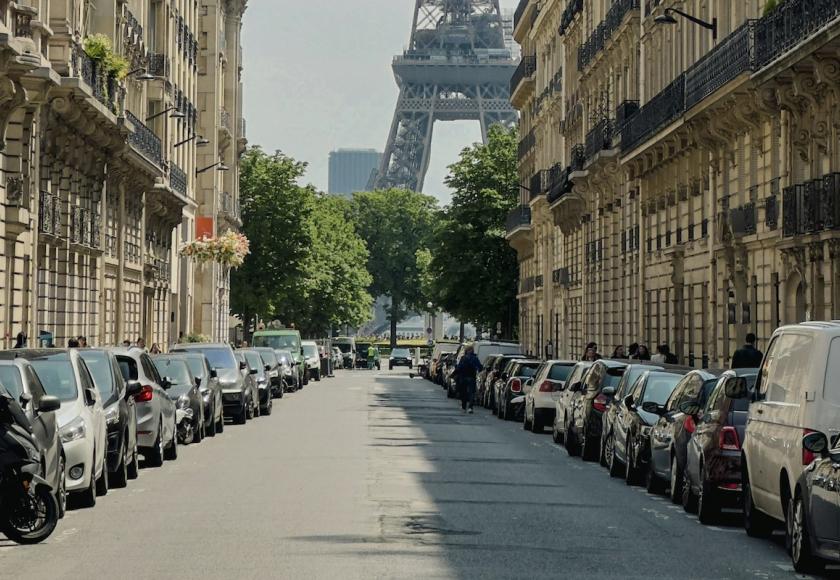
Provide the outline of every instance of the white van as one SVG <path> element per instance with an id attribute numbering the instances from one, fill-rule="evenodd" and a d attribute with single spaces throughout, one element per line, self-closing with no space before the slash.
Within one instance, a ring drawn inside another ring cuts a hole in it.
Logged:
<path id="1" fill-rule="evenodd" d="M 473 343 L 474 351 L 483 366 L 490 355 L 522 354 L 522 345 L 511 342 L 481 340 Z"/>
<path id="2" fill-rule="evenodd" d="M 742 457 L 745 528 L 751 536 L 767 536 L 776 522 L 785 522 L 789 500 L 795 496 L 797 482 L 804 469 L 815 457 L 802 447 L 803 436 L 814 431 L 822 432 L 831 440 L 840 433 L 840 322 L 811 322 L 780 328 L 774 333 L 763 361 L 756 384 L 753 402 L 750 406 Z"/>

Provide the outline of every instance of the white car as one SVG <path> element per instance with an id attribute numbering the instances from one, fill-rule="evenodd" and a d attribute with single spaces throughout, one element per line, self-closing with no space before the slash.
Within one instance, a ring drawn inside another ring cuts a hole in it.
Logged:
<path id="1" fill-rule="evenodd" d="M 66 459 L 66 491 L 82 507 L 94 507 L 97 495 L 105 495 L 108 490 L 108 472 L 106 462 L 106 454 L 108 445 L 106 421 L 101 399 L 88 368 L 76 350 L 21 350 L 15 351 L 18 356 L 29 360 L 47 394 L 58 398 L 62 404 L 56 415 L 61 439 Z"/>
<path id="2" fill-rule="evenodd" d="M 814 454 L 803 447 L 803 436 L 815 431 L 822 432 L 832 442 L 840 431 L 840 322 L 811 322 L 780 328 L 774 333 L 760 369 L 754 392 L 754 402 L 750 405 L 743 449 L 743 470 L 744 522 L 746 530 L 752 536 L 770 535 L 776 521 L 790 524 L 789 511 L 798 492 L 797 483 L 805 468 L 815 459 Z M 727 388 L 727 395 L 739 397 L 747 396 L 746 385 L 739 385 L 736 392 Z"/>
<path id="3" fill-rule="evenodd" d="M 556 404 L 567 379 L 577 361 L 550 360 L 542 364 L 526 390 L 525 401 L 525 410 L 523 428 L 531 430 L 535 433 L 542 433 L 546 426 L 553 425 L 556 409 Z"/>
<path id="4" fill-rule="evenodd" d="M 321 365 L 319 349 L 317 343 L 313 341 L 302 341 L 301 344 L 306 365 L 308 376 L 316 381 L 320 381 L 321 377 Z"/>

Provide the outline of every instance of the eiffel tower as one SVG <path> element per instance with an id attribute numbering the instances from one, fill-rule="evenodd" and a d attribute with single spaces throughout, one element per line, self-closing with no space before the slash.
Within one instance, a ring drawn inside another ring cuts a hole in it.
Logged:
<path id="1" fill-rule="evenodd" d="M 410 44 L 408 49 L 394 58 L 392 67 L 400 92 L 385 152 L 373 184 L 377 189 L 402 188 L 421 191 L 429 165 L 434 121 L 474 120 L 480 122 L 482 137 L 486 143 L 488 128 L 495 123 L 515 124 L 518 116 L 509 101 L 510 94 L 509 81 L 517 65 L 509 47 L 509 26 L 505 26 L 499 7 L 499 0 L 416 0 Z"/>

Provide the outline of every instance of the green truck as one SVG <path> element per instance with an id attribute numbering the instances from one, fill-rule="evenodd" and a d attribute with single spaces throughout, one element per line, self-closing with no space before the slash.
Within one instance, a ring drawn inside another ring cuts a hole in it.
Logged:
<path id="1" fill-rule="evenodd" d="M 308 384 L 308 374 L 306 371 L 305 361 L 301 341 L 301 336 L 299 331 L 295 329 L 284 328 L 282 329 L 269 329 L 256 331 L 253 336 L 253 347 L 268 347 L 278 350 L 287 350 L 291 352 L 298 370 L 298 375 L 303 385 Z"/>

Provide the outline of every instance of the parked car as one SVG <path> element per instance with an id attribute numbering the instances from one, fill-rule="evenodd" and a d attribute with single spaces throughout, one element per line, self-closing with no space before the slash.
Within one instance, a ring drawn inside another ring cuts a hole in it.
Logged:
<path id="1" fill-rule="evenodd" d="M 177 460 L 177 433 L 175 405 L 166 392 L 170 385 L 163 380 L 149 355 L 140 348 L 111 348 L 116 358 L 125 382 L 138 382 L 141 386 L 140 391 L 134 396 L 136 405 L 138 447 L 148 466 L 160 467 L 165 460 Z"/>
<path id="2" fill-rule="evenodd" d="M 436 382 L 445 389 L 448 389 L 447 380 L 450 368 L 454 362 L 455 352 L 448 352 L 441 355 L 440 361 L 438 363 L 438 379 Z"/>
<path id="3" fill-rule="evenodd" d="M 178 345 L 172 348 L 170 352 L 197 352 L 203 354 L 209 361 L 211 370 L 215 371 L 222 391 L 222 398 L 224 415 L 233 419 L 234 423 L 244 424 L 253 413 L 253 398 L 252 381 L 249 374 L 248 379 L 241 373 L 247 366 L 246 361 L 238 359 L 229 345 L 221 343 L 198 343 Z"/>
<path id="4" fill-rule="evenodd" d="M 274 350 L 269 347 L 259 347 L 252 349 L 258 352 L 264 364 L 264 369 L 268 377 L 270 385 L 270 396 L 276 398 L 282 398 L 283 392 L 283 387 L 282 366 Z"/>
<path id="5" fill-rule="evenodd" d="M 621 404 L 626 406 L 620 421 L 613 426 L 613 436 L 607 440 L 607 452 L 611 460 L 609 467 L 611 476 L 618 475 L 621 466 L 624 466 L 625 478 L 628 485 L 637 483 L 640 473 L 644 473 L 650 460 L 650 434 L 652 427 L 660 417 L 653 412 L 660 406 L 664 405 L 683 377 L 684 372 L 668 371 L 650 371 L 641 375 Z"/>
<path id="6" fill-rule="evenodd" d="M 610 460 L 605 453 L 605 445 L 607 438 L 613 434 L 613 425 L 621 419 L 621 415 L 626 409 L 622 402 L 634 385 L 637 379 L 645 372 L 656 370 L 664 370 L 663 367 L 646 363 L 634 363 L 627 366 L 615 390 L 608 388 L 601 390 L 606 399 L 606 410 L 602 415 L 602 427 L 600 461 L 601 465 L 608 466 Z"/>
<path id="7" fill-rule="evenodd" d="M 475 354 L 481 363 L 484 364 L 489 356 L 493 354 L 517 354 L 521 355 L 523 350 L 521 345 L 515 342 L 505 341 L 479 340 L 472 343 Z M 463 354 L 463 348 L 460 353 Z"/>
<path id="8" fill-rule="evenodd" d="M 434 383 L 441 384 L 442 378 L 442 363 L 444 355 L 448 353 L 454 353 L 458 347 L 458 343 L 452 342 L 436 342 L 432 353 L 430 365 L 430 375 Z"/>
<path id="9" fill-rule="evenodd" d="M 239 349 L 235 351 L 235 356 L 240 365 L 240 374 L 248 390 L 248 404 L 249 408 L 248 413 L 248 419 L 252 419 L 259 416 L 261 410 L 259 388 L 256 376 L 259 372 L 259 369 L 254 367 L 249 363 L 247 358 L 243 349 Z M 259 366 L 260 362 L 255 364 Z"/>
<path id="10" fill-rule="evenodd" d="M 184 436 L 183 424 L 178 426 L 182 428 L 182 443 L 200 443 L 205 435 L 204 404 L 199 388 L 201 381 L 194 376 L 191 372 L 186 358 L 179 354 L 155 355 L 152 359 L 159 373 L 168 385 L 167 394 L 179 411 L 189 411 L 187 418 L 189 428 Z"/>
<path id="11" fill-rule="evenodd" d="M 413 367 L 411 354 L 409 348 L 398 348 L 393 349 L 389 357 L 389 370 L 393 370 L 394 367 L 399 366 L 407 366 L 410 371 Z"/>
<path id="12" fill-rule="evenodd" d="M 502 354 L 495 359 L 492 367 L 485 376 L 484 383 L 484 398 L 483 405 L 487 408 L 492 409 L 494 413 L 497 412 L 496 400 L 497 394 L 497 382 L 501 377 L 510 361 L 525 358 L 522 354 Z"/>
<path id="13" fill-rule="evenodd" d="M 576 361 L 550 360 L 542 364 L 533 378 L 533 387 L 529 389 L 525 399 L 525 414 L 523 427 L 535 433 L 542 433 L 547 425 L 553 425 L 556 408 L 556 403 L 568 377 L 575 366 Z"/>
<path id="14" fill-rule="evenodd" d="M 47 395 L 59 398 L 60 408 L 55 412 L 65 458 L 66 488 L 69 498 L 82 507 L 94 507 L 97 496 L 105 495 L 108 490 L 108 472 L 106 460 L 107 446 L 107 433 L 105 417 L 101 398 L 87 367 L 76 349 L 62 350 L 17 349 L 3 352 L 0 356 L 6 360 L 21 358 L 29 362 Z"/>
<path id="15" fill-rule="evenodd" d="M 298 372 L 298 367 L 294 362 L 294 358 L 288 350 L 276 350 L 275 351 L 281 364 L 284 388 L 285 392 L 291 392 L 299 390 L 301 383 L 301 379 Z"/>
<path id="16" fill-rule="evenodd" d="M 564 387 L 559 393 L 555 402 L 555 416 L 552 428 L 552 436 L 554 441 L 559 444 L 565 440 L 566 429 L 570 421 L 572 410 L 571 406 L 573 393 L 575 392 L 572 387 L 581 388 L 586 375 L 594 363 L 587 361 L 582 361 L 575 364 L 566 381 Z"/>
<path id="17" fill-rule="evenodd" d="M 340 356 L 340 362 L 334 363 L 336 368 L 344 368 L 352 370 L 354 368 L 357 350 L 354 337 L 335 337 L 332 342 L 335 349 L 338 349 Z"/>
<path id="18" fill-rule="evenodd" d="M 616 389 L 628 363 L 610 360 L 600 360 L 593 364 L 579 388 L 573 384 L 569 387 L 570 392 L 568 404 L 571 416 L 564 434 L 565 447 L 571 456 L 581 455 L 584 460 L 598 460 L 600 452 L 599 446 L 602 430 L 602 417 L 607 407 L 609 393 L 602 394 L 604 388 Z"/>
<path id="19" fill-rule="evenodd" d="M 303 341 L 302 344 L 306 365 L 306 369 L 308 380 L 321 381 L 321 368 L 320 357 L 317 344 L 313 341 Z"/>
<path id="20" fill-rule="evenodd" d="M 805 467 L 811 464 L 816 454 L 803 447 L 803 437 L 813 431 L 836 435 L 840 413 L 840 338 L 840 322 L 812 322 L 779 328 L 771 339 L 758 376 L 755 391 L 755 401 L 750 407 L 742 452 L 743 466 L 744 527 L 750 536 L 767 536 L 778 522 L 789 522 L 791 500 Z M 745 384 L 739 394 L 747 397 Z M 789 524 L 786 529 L 790 536 L 791 528 Z"/>
<path id="21" fill-rule="evenodd" d="M 840 563 L 840 552 L 837 548 L 840 543 L 840 492 L 838 466 L 840 462 L 840 447 L 836 441 L 832 444 L 826 434 L 819 432 L 813 432 L 803 437 L 802 448 L 816 458 L 803 471 L 799 478 L 790 506 L 788 541 L 790 555 L 795 571 L 802 573 L 817 573 L 828 563 Z"/>
<path id="22" fill-rule="evenodd" d="M 533 378 L 541 362 L 533 359 L 518 359 L 513 362 L 508 374 L 508 378 L 499 390 L 499 403 L 498 418 L 506 420 L 514 420 L 520 416 L 520 412 L 524 407 L 524 402 L 517 404 L 512 401 L 523 396 L 533 382 L 528 380 Z"/>
<path id="23" fill-rule="evenodd" d="M 111 352 L 103 349 L 80 349 L 79 353 L 89 370 L 102 400 L 105 416 L 107 435 L 107 462 L 110 487 L 125 487 L 129 479 L 138 478 L 139 460 L 139 453 L 137 431 L 137 411 L 134 397 L 141 392 L 141 386 L 138 382 L 126 383 L 115 355 Z"/>
<path id="24" fill-rule="evenodd" d="M 734 383 L 740 380 L 745 381 L 749 392 L 753 392 L 758 370 L 740 369 L 723 373 L 709 396 L 702 414 L 695 413 L 696 428 L 688 443 L 683 490 L 683 504 L 691 511 L 697 511 L 701 523 L 713 523 L 719 518 L 722 507 L 732 508 L 741 506 L 741 443 L 744 439 L 749 405 L 748 398 L 732 399 L 726 396 L 727 388 L 734 389 Z"/>
<path id="25" fill-rule="evenodd" d="M 0 383 L 20 404 L 32 426 L 34 436 L 38 444 L 43 477 L 54 491 L 58 506 L 59 517 L 63 517 L 66 510 L 67 500 L 67 487 L 66 458 L 59 432 L 59 421 L 56 415 L 61 406 L 61 401 L 57 396 L 48 395 L 37 374 L 29 361 L 22 358 L 12 360 L 0 360 Z"/>
<path id="26" fill-rule="evenodd" d="M 269 372 L 262 357 L 258 351 L 254 349 L 242 349 L 257 388 L 257 393 L 259 409 L 258 415 L 271 415 L 273 408 L 272 386 L 270 381 Z"/>
<path id="27" fill-rule="evenodd" d="M 292 355 L 298 370 L 298 374 L 301 378 L 301 386 L 308 384 L 308 375 L 304 372 L 306 369 L 302 347 L 302 342 L 300 333 L 297 329 L 282 328 L 278 329 L 260 330 L 254 333 L 252 340 L 253 347 L 268 347 L 276 349 L 288 350 Z"/>
<path id="28" fill-rule="evenodd" d="M 684 411 L 683 406 L 690 402 L 692 408 L 703 409 L 722 372 L 707 370 L 692 370 L 685 375 L 664 404 L 656 408 L 650 407 L 659 417 L 651 431 L 650 440 L 650 462 L 645 476 L 648 489 L 652 494 L 664 489 L 665 482 L 669 482 L 668 494 L 674 503 L 683 503 L 683 489 L 688 443 L 697 426 L 697 417 Z"/>
<path id="29" fill-rule="evenodd" d="M 494 354 L 487 357 L 482 369 L 478 374 L 476 378 L 476 401 L 482 405 L 485 397 L 485 385 L 488 374 L 490 373 L 494 363 L 502 355 Z"/>
<path id="30" fill-rule="evenodd" d="M 186 352 L 181 354 L 186 360 L 191 372 L 195 378 L 199 380 L 198 388 L 202 398 L 204 408 L 205 432 L 208 436 L 212 437 L 224 431 L 224 419 L 222 395 L 222 390 L 217 377 L 217 372 L 212 369 L 206 356 L 199 352 Z"/>

